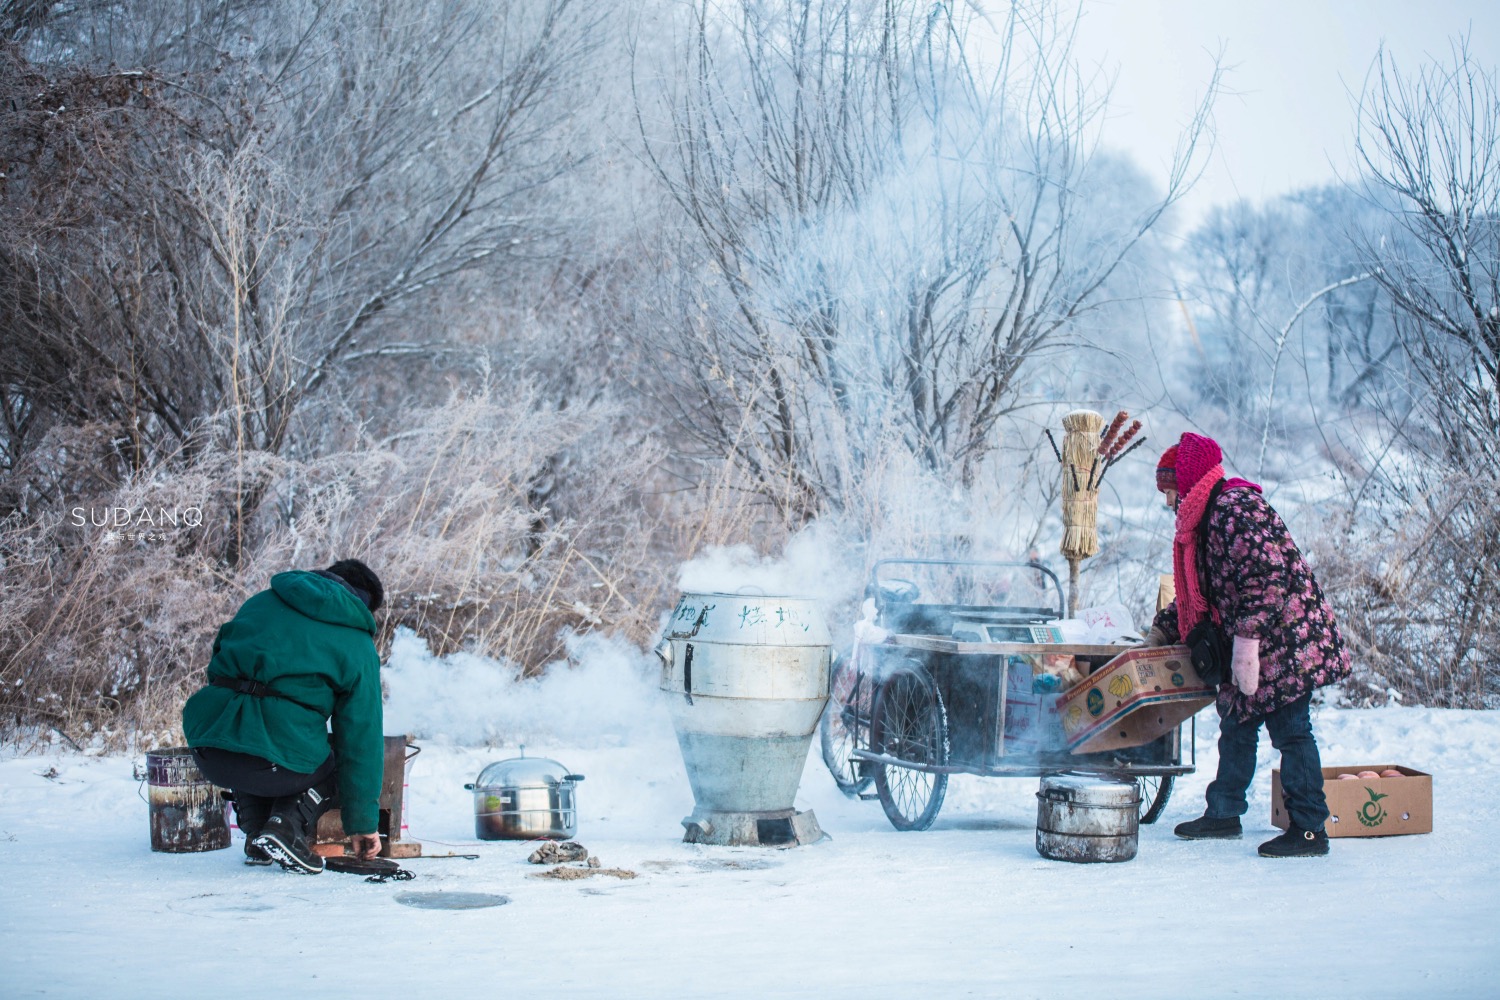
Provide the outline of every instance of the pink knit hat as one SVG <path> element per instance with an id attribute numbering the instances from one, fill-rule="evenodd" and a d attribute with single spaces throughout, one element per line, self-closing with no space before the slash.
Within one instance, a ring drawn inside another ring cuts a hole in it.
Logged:
<path id="1" fill-rule="evenodd" d="M 1176 470 L 1177 489 L 1184 494 L 1189 493 L 1205 474 L 1222 463 L 1222 452 L 1220 447 L 1213 439 L 1186 431 L 1182 436 L 1177 447 Z"/>

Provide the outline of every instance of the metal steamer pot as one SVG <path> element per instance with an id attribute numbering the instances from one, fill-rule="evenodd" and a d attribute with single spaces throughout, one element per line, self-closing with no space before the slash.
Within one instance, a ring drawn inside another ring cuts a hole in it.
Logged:
<path id="1" fill-rule="evenodd" d="M 828 697 L 831 639 L 818 602 L 804 597 L 685 592 L 671 616 L 664 641 L 656 650 L 662 662 L 661 680 L 694 797 L 695 811 L 683 820 L 685 842 L 733 846 L 787 847 L 816 842 L 824 836 L 811 810 L 796 811 L 794 801 L 814 733 Z"/>
<path id="2" fill-rule="evenodd" d="M 1063 774 L 1043 777 L 1038 794 L 1038 815 L 1036 831 L 1036 849 L 1043 857 L 1070 862 L 1120 862 L 1132 860 L 1137 855 L 1139 795 L 1135 781 L 1080 774 Z"/>
<path id="3" fill-rule="evenodd" d="M 559 762 L 545 758 L 528 758 L 523 755 L 487 766 L 474 782 L 465 785 L 474 795 L 476 837 L 482 840 L 570 839 L 575 835 L 577 826 L 576 783 L 585 779 L 583 775 L 571 773 Z"/>

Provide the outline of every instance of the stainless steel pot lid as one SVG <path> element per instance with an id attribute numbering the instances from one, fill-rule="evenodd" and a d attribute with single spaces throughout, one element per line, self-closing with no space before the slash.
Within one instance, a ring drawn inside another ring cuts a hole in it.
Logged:
<path id="1" fill-rule="evenodd" d="M 566 782 L 583 781 L 584 775 L 570 773 L 564 765 L 548 758 L 526 757 L 523 751 L 521 756 L 493 763 L 484 768 L 470 787 L 475 789 L 498 788 L 541 788 L 553 786 Z"/>

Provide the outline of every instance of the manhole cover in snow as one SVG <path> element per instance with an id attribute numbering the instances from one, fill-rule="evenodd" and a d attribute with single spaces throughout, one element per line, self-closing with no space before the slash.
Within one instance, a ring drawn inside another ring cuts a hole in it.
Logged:
<path id="1" fill-rule="evenodd" d="M 503 895 L 471 892 L 408 892 L 397 893 L 393 898 L 400 904 L 417 908 L 444 910 L 464 910 L 494 907 L 510 903 L 509 897 Z"/>

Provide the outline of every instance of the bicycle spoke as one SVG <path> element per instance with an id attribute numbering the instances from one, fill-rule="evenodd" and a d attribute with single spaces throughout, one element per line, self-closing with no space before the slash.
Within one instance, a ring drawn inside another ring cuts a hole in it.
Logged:
<path id="1" fill-rule="evenodd" d="M 875 747 L 881 754 L 912 765 L 942 765 L 947 759 L 946 722 L 939 697 L 927 676 L 908 670 L 893 676 L 887 681 L 874 708 Z M 875 779 L 882 805 L 893 825 L 902 830 L 920 830 L 929 827 L 941 806 L 947 782 L 947 775 L 891 764 L 876 768 Z"/>

